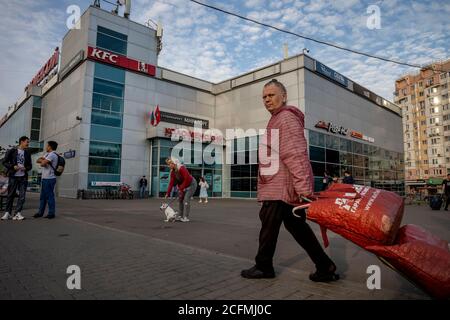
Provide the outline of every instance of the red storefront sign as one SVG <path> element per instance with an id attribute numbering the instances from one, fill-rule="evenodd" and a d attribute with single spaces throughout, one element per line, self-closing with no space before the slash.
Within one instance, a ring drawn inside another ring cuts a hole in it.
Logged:
<path id="1" fill-rule="evenodd" d="M 50 74 L 51 71 L 58 65 L 59 61 L 59 48 L 57 47 L 54 52 L 52 56 L 47 62 L 39 71 L 25 89 L 25 92 L 30 86 L 34 85 L 37 85 Z"/>
<path id="2" fill-rule="evenodd" d="M 144 62 L 128 58 L 128 57 L 117 54 L 98 48 L 88 47 L 88 59 L 102 62 L 124 68 L 125 69 L 145 74 L 152 76 L 156 76 L 156 66 L 148 64 Z"/>

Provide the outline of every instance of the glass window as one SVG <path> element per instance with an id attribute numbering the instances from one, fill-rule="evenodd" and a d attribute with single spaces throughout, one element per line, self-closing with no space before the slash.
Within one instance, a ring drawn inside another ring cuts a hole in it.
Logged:
<path id="1" fill-rule="evenodd" d="M 120 167 L 121 161 L 117 159 L 99 158 L 89 158 L 89 172 L 92 173 L 99 173 L 116 174 L 120 174 Z"/>
<path id="2" fill-rule="evenodd" d="M 340 170 L 340 166 L 336 164 L 331 164 L 327 163 L 326 165 L 326 169 L 331 177 L 335 176 L 339 176 Z"/>
<path id="3" fill-rule="evenodd" d="M 38 119 L 32 119 L 32 122 L 31 129 L 36 130 L 40 130 L 40 120 Z"/>
<path id="4" fill-rule="evenodd" d="M 341 151 L 352 152 L 352 141 L 342 138 L 340 140 L 340 149 Z"/>
<path id="5" fill-rule="evenodd" d="M 35 141 L 39 141 L 40 131 L 38 130 L 31 130 L 31 133 L 30 140 Z"/>
<path id="6" fill-rule="evenodd" d="M 122 114 L 118 113 L 111 112 L 99 110 L 100 109 L 93 109 L 92 112 L 91 118 L 91 122 L 92 124 L 96 124 L 108 126 L 121 128 L 122 126 Z"/>
<path id="7" fill-rule="evenodd" d="M 324 163 L 314 162 L 312 160 L 311 164 L 314 176 L 323 177 L 325 170 L 325 165 Z"/>
<path id="8" fill-rule="evenodd" d="M 124 97 L 124 85 L 104 80 L 100 79 L 94 79 L 94 84 L 93 91 L 97 93 L 101 93 L 107 95 L 122 98 Z"/>
<path id="9" fill-rule="evenodd" d="M 364 178 L 364 168 L 362 168 L 354 167 L 353 170 L 353 175 L 354 179 L 358 179 L 363 180 Z"/>
<path id="10" fill-rule="evenodd" d="M 97 33 L 97 47 L 120 54 L 126 56 L 127 54 L 127 42 L 111 36 L 101 33 Z"/>
<path id="11" fill-rule="evenodd" d="M 352 157 L 352 153 L 340 152 L 339 157 L 340 155 L 340 164 L 346 166 L 352 165 L 353 164 Z"/>
<path id="12" fill-rule="evenodd" d="M 95 72 L 94 74 L 95 78 L 99 78 L 112 81 L 121 83 L 125 84 L 125 70 L 99 63 L 95 63 Z"/>
<path id="13" fill-rule="evenodd" d="M 319 161 L 324 162 L 325 160 L 325 149 L 311 146 L 309 149 L 310 149 L 310 159 L 314 161 Z"/>
<path id="14" fill-rule="evenodd" d="M 363 144 L 363 154 L 365 155 L 369 155 L 369 145 L 365 144 Z"/>
<path id="15" fill-rule="evenodd" d="M 361 143 L 357 142 L 352 141 L 354 142 L 352 142 L 353 146 L 353 153 L 355 153 L 362 154 L 363 152 L 363 148 Z"/>
<path id="16" fill-rule="evenodd" d="M 121 145 L 119 144 L 104 143 L 104 142 L 91 141 L 90 144 L 90 148 L 89 155 L 94 157 L 113 158 L 120 158 L 121 156 Z"/>
<path id="17" fill-rule="evenodd" d="M 91 134 L 90 139 L 93 140 L 101 141 L 110 142 L 122 143 L 122 131 L 120 128 L 116 128 L 92 124 L 91 127 Z"/>
<path id="18" fill-rule="evenodd" d="M 32 108 L 32 118 L 36 119 L 40 119 L 41 117 L 41 109 L 37 108 Z"/>
<path id="19" fill-rule="evenodd" d="M 355 154 L 353 156 L 353 164 L 354 166 L 365 167 L 365 159 L 364 159 L 365 157 L 361 155 Z"/>
<path id="20" fill-rule="evenodd" d="M 339 151 L 338 151 L 327 149 L 326 152 L 326 162 L 333 163 L 339 163 L 340 160 L 339 155 Z"/>
<path id="21" fill-rule="evenodd" d="M 98 26 L 98 27 L 97 31 L 104 34 L 109 35 L 124 41 L 127 41 L 128 38 L 127 35 L 125 35 L 121 33 L 111 30 L 101 26 Z"/>
<path id="22" fill-rule="evenodd" d="M 123 112 L 123 99 L 104 95 L 102 94 L 94 93 L 93 96 L 93 103 L 92 108 L 121 113 Z"/>
<path id="23" fill-rule="evenodd" d="M 250 173 L 252 177 L 258 177 L 258 165 L 256 164 L 252 164 L 250 167 Z"/>
<path id="24" fill-rule="evenodd" d="M 322 147 L 326 146 L 325 145 L 325 135 L 324 135 L 321 133 L 314 131 L 309 130 L 309 141 L 310 145 Z"/>
<path id="25" fill-rule="evenodd" d="M 339 138 L 335 136 L 327 135 L 326 138 L 326 148 L 329 149 L 339 150 L 340 144 Z"/>

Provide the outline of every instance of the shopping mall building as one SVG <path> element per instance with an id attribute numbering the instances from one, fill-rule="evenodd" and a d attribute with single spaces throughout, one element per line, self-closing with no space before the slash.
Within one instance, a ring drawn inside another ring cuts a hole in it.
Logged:
<path id="1" fill-rule="evenodd" d="M 261 94 L 264 84 L 274 77 L 286 85 L 288 93 L 288 104 L 298 106 L 305 114 L 305 134 L 309 142 L 310 158 L 316 181 L 316 188 L 320 188 L 324 171 L 328 170 L 331 175 L 342 176 L 345 169 L 351 171 L 357 182 L 404 193 L 403 137 L 401 111 L 397 106 L 378 96 L 311 57 L 302 54 L 216 84 L 157 66 L 161 38 L 156 30 L 92 6 L 81 16 L 81 28 L 68 31 L 61 45 L 26 88 L 24 94 L 0 121 L 0 145 L 4 147 L 15 144 L 20 135 L 31 136 L 33 150 L 36 158 L 47 140 L 56 140 L 59 144 L 59 151 L 66 156 L 66 170 L 58 180 L 57 189 L 60 196 L 77 197 L 77 190 L 99 188 L 110 182 L 125 182 L 136 188 L 141 176 L 151 177 L 150 192 L 152 196 L 161 196 L 166 191 L 168 174 L 165 161 L 178 141 L 174 141 L 178 129 L 183 128 L 189 137 L 194 130 L 194 124 L 200 124 L 203 129 L 213 129 L 211 136 L 217 139 L 204 138 L 204 143 L 196 141 L 190 154 L 199 156 L 214 140 L 215 148 L 219 144 L 223 160 L 212 164 L 205 161 L 187 166 L 195 177 L 204 176 L 210 183 L 210 195 L 216 197 L 255 197 L 257 190 L 257 158 L 252 156 L 258 148 L 258 130 L 265 128 L 270 116 L 263 106 Z M 241 128 L 244 133 L 234 138 L 218 139 L 217 132 Z M 30 179 L 37 187 L 39 180 L 39 170 L 36 166 Z M 161 112 L 154 117 L 150 116 L 157 105 Z"/>

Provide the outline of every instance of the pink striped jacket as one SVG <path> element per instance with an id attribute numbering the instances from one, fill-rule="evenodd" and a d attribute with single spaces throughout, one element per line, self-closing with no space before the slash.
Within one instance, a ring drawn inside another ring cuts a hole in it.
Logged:
<path id="1" fill-rule="evenodd" d="M 298 108 L 291 106 L 284 106 L 273 113 L 271 118 L 268 123 L 266 133 L 259 146 L 259 166 L 258 189 L 258 201 L 279 200 L 292 205 L 297 205 L 301 203 L 300 199 L 300 195 L 308 195 L 313 193 L 313 175 L 308 153 L 308 147 L 304 133 L 304 115 Z M 267 169 L 274 163 L 267 163 L 268 157 L 275 157 L 279 158 L 278 171 L 267 174 Z M 279 141 L 279 145 L 272 146 L 271 138 L 275 133 L 271 129 L 278 129 Z"/>

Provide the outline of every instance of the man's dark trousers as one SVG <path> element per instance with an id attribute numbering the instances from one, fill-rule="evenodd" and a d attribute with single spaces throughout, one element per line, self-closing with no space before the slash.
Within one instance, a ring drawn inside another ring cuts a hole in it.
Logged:
<path id="1" fill-rule="evenodd" d="M 26 193 L 28 180 L 26 176 L 20 177 L 13 176 L 9 177 L 8 186 L 8 191 L 6 208 L 6 212 L 11 214 L 13 206 L 14 198 L 18 189 L 19 195 L 15 212 L 18 213 L 22 211 L 25 200 Z"/>
<path id="2" fill-rule="evenodd" d="M 280 228 L 283 221 L 286 228 L 292 235 L 298 243 L 307 253 L 316 266 L 317 270 L 323 271 L 327 271 L 333 263 L 324 251 L 311 228 L 306 222 L 306 218 L 303 213 L 303 218 L 296 218 L 292 213 L 293 206 L 280 201 L 264 201 L 259 214 L 262 225 L 259 238 L 259 248 L 258 253 L 255 259 L 257 268 L 265 272 L 273 272 L 273 258 L 275 251 Z"/>

